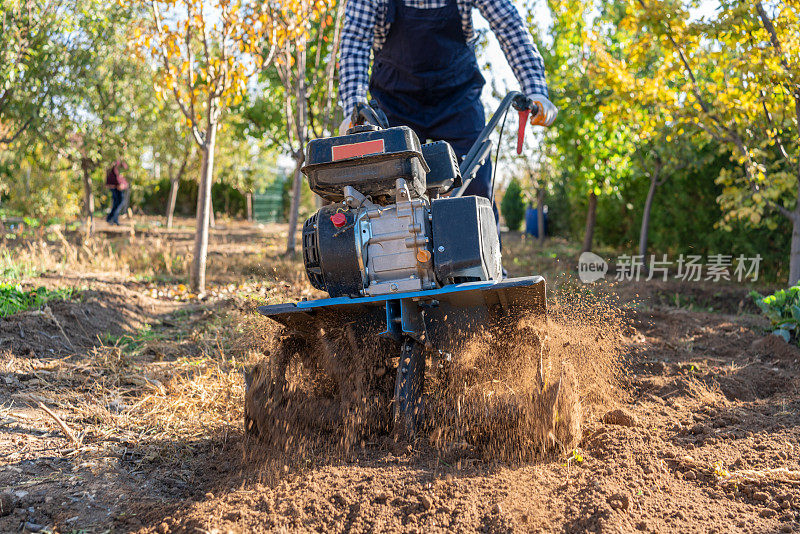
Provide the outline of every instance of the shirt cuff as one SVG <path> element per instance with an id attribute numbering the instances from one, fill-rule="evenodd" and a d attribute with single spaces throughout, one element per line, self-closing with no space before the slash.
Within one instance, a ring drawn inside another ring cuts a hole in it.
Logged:
<path id="1" fill-rule="evenodd" d="M 357 103 L 361 102 L 364 103 L 368 103 L 368 97 L 367 99 L 368 90 L 368 86 L 359 86 L 352 95 L 349 95 L 343 99 L 342 105 L 345 117 L 349 117 L 352 113 Z"/>
<path id="2" fill-rule="evenodd" d="M 524 92 L 526 97 L 531 97 L 535 95 L 540 95 L 544 96 L 550 100 L 549 90 L 546 84 L 532 84 L 524 88 Z"/>

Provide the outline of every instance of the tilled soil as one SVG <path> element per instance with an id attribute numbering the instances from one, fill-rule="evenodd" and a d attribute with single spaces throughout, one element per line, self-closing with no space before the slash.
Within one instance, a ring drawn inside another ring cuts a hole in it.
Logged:
<path id="1" fill-rule="evenodd" d="M 95 280 L 89 289 L 78 291 L 71 301 L 55 301 L 47 305 L 44 310 L 31 310 L 0 319 L 0 354 L 7 351 L 15 355 L 33 357 L 52 357 L 90 349 L 103 341 L 127 334 L 135 334 L 150 324 L 158 322 L 160 316 L 174 310 L 176 305 L 150 298 L 121 284 Z"/>
<path id="2" fill-rule="evenodd" d="M 126 408 L 110 398 L 104 415 L 111 423 L 72 442 L 35 403 L 49 400 L 55 412 L 76 430 L 102 416 L 90 410 L 93 384 L 111 379 L 89 368 L 89 359 L 105 355 L 96 348 L 105 331 L 117 335 L 159 322 L 160 339 L 136 352 L 142 360 L 126 364 L 142 377 L 119 385 L 146 402 L 149 392 L 186 402 L 185 391 L 193 382 L 168 383 L 171 374 L 187 372 L 180 356 L 197 350 L 194 337 L 168 347 L 175 304 L 136 296 L 137 290 L 112 285 L 91 287 L 78 302 L 50 306 L 75 350 L 68 349 L 56 340 L 62 332 L 44 316 L 23 315 L 0 322 L 0 514 L 0 531 L 114 532 L 428 532 L 790 532 L 800 530 L 800 350 L 764 333 L 767 321 L 747 311 L 743 291 L 714 303 L 726 312 L 691 311 L 671 304 L 671 299 L 654 298 L 626 312 L 630 322 L 621 367 L 603 412 L 586 413 L 581 442 L 572 454 L 514 464 L 474 453 L 444 454 L 425 438 L 411 445 L 380 437 L 360 442 L 348 454 L 313 447 L 297 455 L 247 446 L 239 410 L 224 423 L 187 437 L 159 426 L 154 414 L 153 428 L 136 435 L 124 430 Z M 227 307 L 215 304 L 189 311 L 195 331 Z M 223 401 L 237 406 L 242 403 L 243 387 L 237 384 Z M 59 367 L 71 353 L 78 363 L 66 374 Z M 659 285 L 657 295 L 677 293 L 678 288 Z M 58 398 L 75 407 L 72 411 L 57 408 Z"/>
<path id="3" fill-rule="evenodd" d="M 798 371 L 800 351 L 759 333 L 760 319 L 672 310 L 638 314 L 641 336 L 624 377 L 620 406 L 601 420 L 588 423 L 579 451 L 583 461 L 561 459 L 525 465 L 510 465 L 463 458 L 450 464 L 429 446 L 397 451 L 385 444 L 368 444 L 348 461 L 309 461 L 310 467 L 292 470 L 275 483 L 259 482 L 256 472 L 247 473 L 247 464 L 241 464 L 224 487 L 195 497 L 197 501 L 147 515 L 148 531 L 166 532 L 219 531 L 370 531 L 607 532 L 790 532 L 800 529 L 800 466 L 798 460 Z"/>
<path id="4" fill-rule="evenodd" d="M 757 317 L 688 312 L 677 308 L 634 313 L 638 334 L 621 380 L 618 411 L 587 422 L 577 456 L 515 466 L 470 457 L 445 458 L 424 442 L 408 448 L 387 441 L 369 442 L 346 459 L 313 453 L 284 467 L 280 462 L 267 464 L 244 459 L 241 433 L 177 445 L 184 449 L 181 460 L 171 463 L 129 461 L 137 452 L 120 446 L 117 453 L 99 457 L 71 454 L 68 442 L 56 431 L 35 430 L 36 424 L 4 424 L 2 428 L 4 456 L 0 485 L 12 489 L 12 512 L 0 519 L 1 532 L 52 524 L 61 532 L 77 527 L 100 530 L 176 532 L 322 531 L 505 531 L 786 532 L 800 528 L 798 382 L 800 351 L 760 332 L 764 323 Z"/>

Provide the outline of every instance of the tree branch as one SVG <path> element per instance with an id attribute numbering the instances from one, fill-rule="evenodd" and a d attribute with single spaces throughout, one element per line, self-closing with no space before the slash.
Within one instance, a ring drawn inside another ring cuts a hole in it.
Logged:
<path id="1" fill-rule="evenodd" d="M 12 135 L 8 136 L 0 137 L 0 145 L 8 145 L 14 142 L 29 126 L 33 122 L 33 117 L 29 117 L 17 131 Z"/>
<path id="2" fill-rule="evenodd" d="M 781 154 L 784 158 L 788 160 L 789 156 L 785 148 L 777 128 L 774 123 L 772 115 L 767 106 L 766 99 L 765 95 L 763 90 L 761 90 L 762 106 L 769 125 L 774 132 L 772 136 L 775 142 L 778 147 Z"/>
<path id="3" fill-rule="evenodd" d="M 196 117 L 195 105 L 194 80 L 194 66 L 193 53 L 191 45 L 191 38 L 192 34 L 191 29 L 191 24 L 187 23 L 185 41 L 188 65 L 186 80 L 186 84 L 189 95 L 189 111 L 193 117 Z M 191 4 L 186 1 L 187 15 L 190 21 L 192 15 L 191 12 Z"/>
<path id="4" fill-rule="evenodd" d="M 326 79 L 326 104 L 324 110 L 324 122 L 323 131 L 331 131 L 335 126 L 332 115 L 335 76 L 338 63 L 337 59 L 341 40 L 341 29 L 344 17 L 344 10 L 346 6 L 346 1 L 340 1 L 337 7 L 333 43 L 330 56 L 330 60 L 327 66 Z"/>
<path id="5" fill-rule="evenodd" d="M 790 70 L 782 49 L 782 46 L 773 23 L 766 12 L 761 1 L 756 3 L 755 7 L 763 26 L 769 35 L 771 43 L 785 72 L 789 74 Z M 799 135 L 800 133 L 800 86 L 796 85 L 792 88 L 787 86 L 787 90 L 793 95 L 795 106 L 795 120 Z M 798 159 L 798 168 L 796 174 L 798 185 L 800 185 L 800 156 Z"/>
<path id="6" fill-rule="evenodd" d="M 176 84 L 173 84 L 172 91 L 176 102 L 183 115 L 190 121 L 192 134 L 195 140 L 200 147 L 205 146 L 205 140 L 203 135 L 197 125 L 197 119 L 192 105 L 193 97 L 193 92 L 190 92 L 190 102 L 191 110 L 187 109 L 182 99 Z M 151 3 L 154 20 L 159 37 L 159 45 L 165 69 L 170 76 L 172 76 L 172 67 L 165 46 L 165 36 L 161 20 L 160 11 L 156 2 Z M 177 82 L 177 75 L 175 79 Z"/>

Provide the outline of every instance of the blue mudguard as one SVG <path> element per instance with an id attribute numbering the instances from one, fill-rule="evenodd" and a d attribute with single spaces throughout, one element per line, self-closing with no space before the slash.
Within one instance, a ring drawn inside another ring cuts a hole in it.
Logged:
<path id="1" fill-rule="evenodd" d="M 454 341 L 463 339 L 464 335 L 494 324 L 517 320 L 531 314 L 543 315 L 546 310 L 546 297 L 545 280 L 540 275 L 499 281 L 473 282 L 450 285 L 434 290 L 355 298 L 343 297 L 259 307 L 258 312 L 300 334 L 314 334 L 327 325 L 339 325 L 361 322 L 368 318 L 381 319 L 372 323 L 383 325 L 382 330 L 374 333 L 398 339 L 407 336 L 432 348 L 446 351 L 451 349 Z"/>

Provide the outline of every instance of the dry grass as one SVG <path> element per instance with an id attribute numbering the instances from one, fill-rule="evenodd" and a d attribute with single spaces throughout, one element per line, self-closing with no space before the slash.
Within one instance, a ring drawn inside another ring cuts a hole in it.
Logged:
<path id="1" fill-rule="evenodd" d="M 137 279 L 185 280 L 188 276 L 194 235 L 191 231 L 169 230 L 150 225 L 123 231 L 99 232 L 88 238 L 77 232 L 65 234 L 56 226 L 48 228 L 47 237 L 43 239 L 0 240 L 0 277 L 23 279 L 33 278 L 42 273 L 74 274 L 83 276 L 100 273 L 109 274 L 120 280 Z M 284 228 L 275 225 L 266 227 L 230 222 L 227 227 L 211 231 L 207 275 L 212 283 L 239 283 L 245 280 L 265 278 L 289 284 L 299 289 L 311 289 L 304 277 L 300 255 L 288 256 L 284 254 Z"/>
<path id="2" fill-rule="evenodd" d="M 242 346 L 231 348 L 234 336 L 240 335 L 236 325 L 245 320 L 242 313 L 234 309 L 212 327 L 201 333 L 196 354 L 169 361 L 146 361 L 120 346 L 103 344 L 87 354 L 49 361 L 15 357 L 9 354 L 4 357 L 0 373 L 36 376 L 36 385 L 14 396 L 17 403 L 32 405 L 40 402 L 56 409 L 63 419 L 81 438 L 81 452 L 112 453 L 121 446 L 136 451 L 137 458 L 171 463 L 178 461 L 186 454 L 188 445 L 199 440 L 220 440 L 241 432 L 244 391 L 243 369 L 255 363 L 260 355 Z"/>
<path id="3" fill-rule="evenodd" d="M 111 241 L 101 236 L 95 236 L 79 243 L 67 239 L 59 233 L 60 238 L 54 241 L 38 240 L 12 244 L 0 244 L 0 257 L 4 257 L 5 269 L 8 277 L 28 278 L 46 272 L 87 274 L 97 272 L 112 273 L 119 278 L 125 278 L 132 275 L 153 276 L 160 274 L 170 275 L 181 275 L 186 274 L 189 262 L 186 247 L 168 240 L 160 239 L 148 240 L 146 244 L 142 241 L 135 239 L 115 240 Z M 27 276 L 13 276 L 18 273 Z"/>
<path id="4" fill-rule="evenodd" d="M 235 232 L 212 237 L 208 278 L 211 288 L 209 300 L 200 303 L 188 298 L 186 306 L 167 318 L 167 326 L 149 327 L 119 338 L 99 335 L 97 347 L 59 359 L 18 357 L 9 353 L 0 358 L 0 375 L 18 377 L 20 386 L 11 399 L 14 405 L 36 407 L 38 401 L 53 409 L 80 438 L 78 452 L 93 455 L 133 454 L 134 461 L 180 461 L 194 443 L 223 441 L 242 430 L 244 387 L 243 370 L 261 359 L 258 350 L 275 329 L 254 313 L 254 301 L 285 300 L 312 295 L 298 258 L 281 256 L 279 233 L 265 238 L 263 230 L 246 226 Z M 97 235 L 84 241 L 78 234 L 65 237 L 57 229 L 55 239 L 0 243 L 0 257 L 8 273 L 24 284 L 48 285 L 93 284 L 92 280 L 129 290 L 146 280 L 156 299 L 172 299 L 172 285 L 185 281 L 190 256 L 191 234 L 149 231 L 132 234 Z M 53 419 L 42 419 L 48 427 L 56 424 Z"/>
<path id="5" fill-rule="evenodd" d="M 81 439 L 80 453 L 119 456 L 119 448 L 134 452 L 135 461 L 175 462 L 184 457 L 192 443 L 224 440 L 242 430 L 244 386 L 243 371 L 261 359 L 260 349 L 276 329 L 254 313 L 255 302 L 297 299 L 314 294 L 305 278 L 299 258 L 282 256 L 280 234 L 242 225 L 212 238 L 208 272 L 209 298 L 201 303 L 185 297 L 186 304 L 166 319 L 167 326 L 154 325 L 122 337 L 98 336 L 98 347 L 59 359 L 18 357 L 9 353 L 0 358 L 0 375 L 19 377 L 21 386 L 12 397 L 13 405 L 35 407 L 39 401 L 54 410 Z M 94 280 L 135 291 L 146 281 L 148 298 L 173 300 L 173 286 L 186 281 L 192 240 L 189 232 L 169 232 L 151 229 L 130 234 L 99 234 L 84 241 L 79 234 L 64 236 L 57 229 L 51 239 L 0 243 L 1 266 L 24 285 L 92 284 Z"/>

